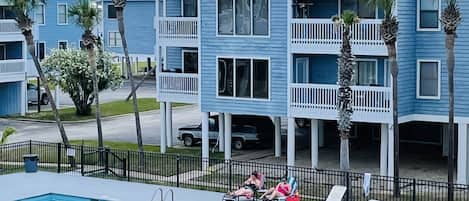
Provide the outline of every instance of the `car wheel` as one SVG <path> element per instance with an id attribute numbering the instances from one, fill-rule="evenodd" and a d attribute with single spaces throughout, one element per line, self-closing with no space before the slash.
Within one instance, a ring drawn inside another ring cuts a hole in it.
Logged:
<path id="1" fill-rule="evenodd" d="M 187 135 L 185 136 L 184 136 L 183 140 L 184 146 L 189 147 L 193 146 L 194 142 L 192 137 Z"/>
<path id="2" fill-rule="evenodd" d="M 41 99 L 41 104 L 44 105 L 48 105 L 49 103 L 49 99 L 47 95 L 43 95 Z"/>
<path id="3" fill-rule="evenodd" d="M 238 150 L 242 150 L 244 147 L 244 141 L 242 139 L 238 138 L 237 138 L 233 140 L 233 145 L 234 149 Z"/>

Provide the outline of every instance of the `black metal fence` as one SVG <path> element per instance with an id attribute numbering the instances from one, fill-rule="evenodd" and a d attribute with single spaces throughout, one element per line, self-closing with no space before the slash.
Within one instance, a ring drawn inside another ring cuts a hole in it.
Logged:
<path id="1" fill-rule="evenodd" d="M 205 190 L 224 192 L 234 190 L 255 170 L 262 173 L 266 176 L 266 186 L 271 187 L 275 186 L 283 175 L 288 174 L 296 177 L 299 183 L 299 193 L 302 200 L 325 200 L 329 192 L 334 185 L 345 185 L 348 190 L 346 200 L 369 200 L 373 199 L 383 201 L 446 201 L 448 193 L 448 183 L 406 178 L 396 178 L 375 175 L 371 176 L 370 191 L 366 197 L 363 189 L 364 175 L 360 173 L 326 170 L 321 170 L 299 167 L 290 167 L 283 165 L 231 160 L 227 161 L 214 159 L 202 161 L 200 157 L 165 154 L 112 149 L 108 148 L 101 150 L 96 147 L 74 145 L 70 149 L 66 149 L 63 144 L 32 141 L 13 143 L 0 146 L 0 174 L 5 174 L 23 171 L 23 154 L 37 154 L 39 158 L 38 167 L 40 171 L 50 171 L 65 174 L 98 177 L 113 179 Z M 453 193 L 456 201 L 469 201 L 469 186 L 455 184 Z M 400 196 L 393 195 L 393 182 L 398 182 L 400 187 Z M 208 162 L 208 166 L 203 164 Z"/>

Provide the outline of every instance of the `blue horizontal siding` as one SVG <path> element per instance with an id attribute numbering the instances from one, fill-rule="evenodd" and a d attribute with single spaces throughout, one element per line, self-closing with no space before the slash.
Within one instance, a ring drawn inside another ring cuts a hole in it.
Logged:
<path id="1" fill-rule="evenodd" d="M 214 1 L 204 0 L 201 3 L 201 27 L 202 31 L 201 36 L 201 77 L 203 77 L 201 84 L 201 110 L 207 112 L 228 112 L 240 114 L 247 114 L 285 116 L 287 115 L 287 36 L 287 1 L 270 1 L 270 27 L 271 34 L 269 38 L 237 37 L 217 37 L 216 23 L 217 11 Z M 217 65 L 217 56 L 261 57 L 270 57 L 270 100 L 264 101 L 224 99 L 216 97 L 217 93 L 216 85 L 217 79 L 216 71 Z"/>
<path id="2" fill-rule="evenodd" d="M 19 114 L 21 111 L 21 82 L 12 82 L 8 83 L 0 83 L 0 94 L 3 94 L 0 98 L 0 116 L 4 115 Z"/>

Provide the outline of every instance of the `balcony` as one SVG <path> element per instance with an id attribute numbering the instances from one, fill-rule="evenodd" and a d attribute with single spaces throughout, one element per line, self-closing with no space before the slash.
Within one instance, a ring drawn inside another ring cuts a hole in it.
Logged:
<path id="1" fill-rule="evenodd" d="M 24 38 L 20 30 L 17 26 L 17 24 L 15 20 L 11 19 L 0 19 L 0 40 L 3 41 L 20 41 L 24 40 Z"/>
<path id="2" fill-rule="evenodd" d="M 310 84 L 299 84 L 295 83 L 290 85 L 289 111 L 291 116 L 295 117 L 333 120 L 337 120 L 338 90 L 338 85 Z M 392 91 L 390 87 L 354 86 L 352 88 L 352 108 L 353 110 L 352 121 L 361 122 L 372 122 L 376 123 L 389 122 L 392 117 Z"/>
<path id="3" fill-rule="evenodd" d="M 197 47 L 199 38 L 198 27 L 198 17 L 160 17 L 158 26 L 159 30 L 158 35 L 160 44 L 166 46 L 176 46 L 193 47 Z"/>
<path id="4" fill-rule="evenodd" d="M 198 74 L 180 73 L 173 73 L 161 72 L 158 74 L 157 89 L 157 96 L 160 101 L 176 102 L 183 103 L 199 103 L 199 91 Z"/>
<path id="5" fill-rule="evenodd" d="M 335 26 L 331 19 L 291 19 L 290 30 L 290 40 L 292 53 L 332 54 L 339 54 L 341 42 L 342 42 L 342 32 L 341 28 Z M 361 20 L 359 24 L 355 24 L 351 29 L 351 34 L 352 52 L 356 55 L 366 55 L 387 56 L 387 49 L 381 37 L 381 33 L 380 28 L 381 20 L 377 19 L 364 19 L 366 20 Z"/>
<path id="6" fill-rule="evenodd" d="M 21 59 L 17 59 L 13 60 L 0 60 L 0 82 L 8 82 L 24 80 L 25 78 L 25 60 Z"/>

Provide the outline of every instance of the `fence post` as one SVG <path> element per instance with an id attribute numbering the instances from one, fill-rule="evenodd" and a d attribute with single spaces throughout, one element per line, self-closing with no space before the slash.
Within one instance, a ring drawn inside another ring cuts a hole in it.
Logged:
<path id="1" fill-rule="evenodd" d="M 29 140 L 29 154 L 32 154 L 32 140 Z"/>
<path id="2" fill-rule="evenodd" d="M 180 156 L 179 153 L 176 157 L 177 164 L 175 165 L 177 165 L 176 170 L 177 168 L 177 179 L 176 184 L 177 182 L 177 187 L 180 187 Z"/>
<path id="3" fill-rule="evenodd" d="M 232 163 L 231 159 L 228 160 L 229 170 L 229 189 L 227 190 L 231 191 L 232 187 Z"/>
<path id="4" fill-rule="evenodd" d="M 130 162 L 131 164 L 130 155 L 130 150 L 127 150 L 127 172 L 128 170 L 127 177 L 127 181 L 130 181 L 131 180 L 130 175 L 130 171 L 131 173 L 130 168 Z"/>
<path id="5" fill-rule="evenodd" d="M 412 201 L 416 201 L 416 180 L 417 179 L 413 178 L 412 189 L 413 190 L 412 193 Z"/>
<path id="6" fill-rule="evenodd" d="M 346 171 L 345 174 L 346 178 L 345 178 L 346 180 L 345 181 L 347 190 L 346 193 L 346 199 L 347 201 L 351 201 L 352 199 L 351 200 L 352 195 L 351 197 L 352 189 L 350 187 L 350 172 Z"/>
<path id="7" fill-rule="evenodd" d="M 109 171 L 109 154 L 110 150 L 109 148 L 105 148 L 105 174 L 107 175 Z"/>
<path id="8" fill-rule="evenodd" d="M 84 176 L 84 148 L 82 144 L 80 150 L 81 154 L 80 152 L 81 157 L 80 155 L 81 170 L 81 175 Z"/>
<path id="9" fill-rule="evenodd" d="M 122 162 L 123 162 L 123 177 L 127 177 L 127 160 L 125 157 Z"/>
<path id="10" fill-rule="evenodd" d="M 61 171 L 61 143 L 57 143 L 57 173 L 60 173 Z"/>

